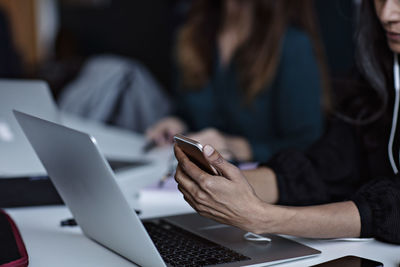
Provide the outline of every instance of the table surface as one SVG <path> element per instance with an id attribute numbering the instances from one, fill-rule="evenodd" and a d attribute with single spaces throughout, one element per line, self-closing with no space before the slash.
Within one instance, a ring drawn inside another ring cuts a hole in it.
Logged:
<path id="1" fill-rule="evenodd" d="M 14 208 L 7 210 L 16 222 L 20 230 L 29 254 L 31 267 L 54 266 L 64 267 L 71 266 L 121 266 L 135 266 L 135 264 L 121 257 L 84 236 L 79 227 L 59 227 L 60 221 L 71 217 L 69 210 L 64 206 L 48 206 L 44 207 Z M 374 240 L 358 242 L 311 239 L 288 237 L 294 240 L 319 250 L 322 252 L 319 256 L 277 265 L 282 267 L 297 266 L 307 266 L 319 263 L 347 255 L 354 255 L 382 262 L 386 266 L 399 266 L 400 260 L 400 246 L 384 243 Z M 170 188 L 163 190 L 149 188 L 141 191 L 138 202 L 139 207 L 142 211 L 141 217 L 145 218 L 183 213 L 193 212 L 192 208 L 185 202 L 179 192 Z"/>
<path id="2" fill-rule="evenodd" d="M 72 217 L 66 206 L 43 206 L 6 209 L 18 225 L 28 251 L 31 267 L 55 266 L 59 267 L 82 266 L 134 266 L 136 265 L 84 236 L 79 227 L 60 227 L 60 221 Z M 161 178 L 170 168 L 171 150 L 165 149 L 148 153 L 146 158 L 158 163 L 147 170 L 136 170 L 117 173 L 117 181 L 131 206 L 138 208 L 142 211 L 141 217 L 145 218 L 191 212 L 195 212 L 183 199 L 172 179 L 160 189 L 156 186 L 147 186 Z M 386 266 L 393 266 L 398 267 L 400 262 L 400 246 L 384 243 L 374 240 L 359 242 L 311 239 L 288 237 L 292 239 L 321 251 L 320 255 L 315 257 L 281 264 L 278 266 L 308 266 L 348 255 L 354 255 L 382 262 Z M 95 136 L 103 153 L 112 158 L 128 159 L 140 156 L 144 140 L 143 137 L 115 128 L 102 126 L 97 124 L 92 124 L 76 119 L 67 117 L 67 125 L 89 132 Z M 131 188 L 143 188 L 138 196 L 137 191 Z"/>

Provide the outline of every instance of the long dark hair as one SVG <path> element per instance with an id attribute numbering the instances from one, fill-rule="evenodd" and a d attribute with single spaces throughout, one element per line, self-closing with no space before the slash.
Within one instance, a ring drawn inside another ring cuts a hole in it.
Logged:
<path id="1" fill-rule="evenodd" d="M 365 125 L 376 121 L 382 117 L 387 111 L 389 99 L 389 90 L 393 85 L 393 76 L 392 71 L 393 57 L 387 43 L 383 28 L 376 13 L 373 0 L 363 0 L 360 7 L 359 16 L 355 38 L 356 46 L 356 59 L 358 70 L 369 86 L 363 87 L 361 92 L 356 90 L 353 93 L 351 103 L 342 104 L 343 109 L 337 115 L 348 122 L 359 125 Z"/>
<path id="2" fill-rule="evenodd" d="M 313 0 L 252 0 L 254 5 L 253 12 L 253 27 L 249 38 L 238 50 L 237 57 L 241 82 L 247 98 L 251 100 L 269 84 L 273 81 L 280 58 L 281 41 L 289 24 L 294 25 L 302 29 L 310 36 L 320 65 L 324 90 L 328 91 L 329 84 L 326 66 L 324 62 L 324 54 L 314 17 Z M 207 82 L 211 76 L 215 44 L 220 27 L 223 7 L 222 0 L 195 0 L 192 5 L 187 22 L 182 28 L 179 35 L 177 49 L 178 61 L 182 76 L 182 85 L 188 90 L 199 88 Z"/>

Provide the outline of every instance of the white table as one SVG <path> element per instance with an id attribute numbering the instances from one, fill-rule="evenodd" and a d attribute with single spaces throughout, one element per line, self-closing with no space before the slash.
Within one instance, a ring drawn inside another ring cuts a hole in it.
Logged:
<path id="1" fill-rule="evenodd" d="M 30 259 L 30 267 L 37 267 L 50 266 L 61 267 L 74 266 L 78 267 L 97 266 L 116 266 L 121 267 L 135 266 L 133 263 L 121 257 L 84 236 L 78 227 L 59 227 L 60 221 L 71 216 L 69 210 L 63 206 L 49 206 L 47 207 L 17 208 L 7 210 L 17 223 L 27 248 Z M 400 260 L 400 246 L 393 245 L 375 241 L 358 242 L 338 241 L 314 240 L 291 237 L 292 239 L 322 251 L 321 255 L 311 258 L 277 265 L 282 267 L 297 266 L 307 266 L 319 263 L 346 255 L 354 255 L 372 259 L 381 262 L 386 266 L 399 266 Z M 189 212 L 193 210 L 186 204 L 178 191 L 168 190 L 161 191 L 157 190 L 142 190 L 140 195 L 139 202 L 143 218 Z"/>
<path id="2" fill-rule="evenodd" d="M 84 236 L 79 227 L 60 227 L 60 221 L 71 217 L 69 210 L 64 206 L 48 206 L 46 207 L 15 208 L 7 210 L 16 222 L 20 230 L 29 254 L 31 267 L 67 267 L 74 266 L 78 267 L 97 266 L 135 266 L 133 263 L 121 257 Z M 116 175 L 118 183 L 132 207 L 139 207 L 142 211 L 141 217 L 145 218 L 189 212 L 193 212 L 192 208 L 185 202 L 178 191 L 166 188 L 162 190 L 152 189 L 141 190 L 139 199 L 134 198 L 137 192 L 129 189 L 133 187 L 138 188 L 157 180 L 169 170 L 171 150 L 165 149 L 151 152 L 145 157 L 158 164 L 150 168 L 121 172 Z M 388 244 L 376 241 L 356 242 L 314 240 L 290 237 L 291 238 L 321 251 L 321 255 L 311 258 L 278 265 L 283 267 L 292 266 L 307 266 L 319 263 L 347 255 L 354 255 L 372 259 L 381 262 L 386 266 L 393 266 L 398 267 L 400 262 L 400 246 Z M 141 150 L 144 141 L 143 137 L 114 127 L 107 127 L 97 123 L 92 123 L 79 119 L 64 114 L 63 120 L 68 126 L 86 131 L 95 136 L 101 149 L 105 155 L 112 158 L 127 159 L 132 159 L 143 156 Z"/>

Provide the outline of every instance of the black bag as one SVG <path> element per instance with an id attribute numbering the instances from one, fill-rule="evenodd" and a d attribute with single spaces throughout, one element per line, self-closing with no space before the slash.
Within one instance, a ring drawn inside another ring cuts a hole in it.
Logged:
<path id="1" fill-rule="evenodd" d="M 28 266 L 28 255 L 24 243 L 17 227 L 11 217 L 2 210 L 0 210 L 0 267 L 23 267 Z"/>

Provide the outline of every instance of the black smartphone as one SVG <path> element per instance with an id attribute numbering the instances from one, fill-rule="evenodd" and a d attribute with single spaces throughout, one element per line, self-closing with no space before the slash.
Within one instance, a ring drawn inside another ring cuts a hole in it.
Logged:
<path id="1" fill-rule="evenodd" d="M 340 258 L 325 262 L 320 264 L 314 265 L 312 266 L 319 267 L 381 267 L 385 266 L 382 263 L 375 261 L 355 256 L 346 256 Z"/>
<path id="2" fill-rule="evenodd" d="M 219 175 L 219 174 L 215 168 L 211 166 L 205 158 L 203 154 L 203 146 L 198 142 L 183 135 L 179 134 L 178 134 L 174 136 L 174 140 L 181 150 L 186 154 L 188 158 L 200 168 L 208 173 L 212 175 Z"/>

